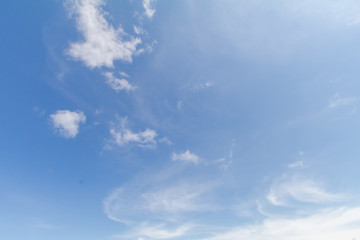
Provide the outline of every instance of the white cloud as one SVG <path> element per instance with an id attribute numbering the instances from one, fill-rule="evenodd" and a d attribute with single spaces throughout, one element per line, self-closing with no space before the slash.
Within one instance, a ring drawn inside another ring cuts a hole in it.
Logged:
<path id="1" fill-rule="evenodd" d="M 79 111 L 71 112 L 73 111 L 65 110 L 59 110 L 55 113 L 50 115 L 51 120 L 54 127 L 56 128 L 60 135 L 66 138 L 75 138 L 78 133 L 79 129 L 79 125 L 86 122 L 86 117 L 83 112 Z"/>
<path id="2" fill-rule="evenodd" d="M 212 237 L 203 239 L 206 240 L 256 240 L 260 239 L 273 240 L 325 240 L 332 239 L 330 240 L 359 239 L 360 237 L 360 208 L 339 208 L 335 209 L 331 209 L 323 210 L 306 217 L 280 218 L 267 218 L 262 222 L 251 225 L 243 226 L 235 228 L 223 233 L 219 233 Z"/>
<path id="3" fill-rule="evenodd" d="M 156 143 L 156 138 L 158 134 L 154 130 L 148 129 L 136 133 L 132 132 L 129 128 L 126 127 L 127 118 L 122 118 L 120 121 L 120 126 L 118 129 L 114 128 L 110 128 L 110 132 L 116 144 L 120 146 L 131 143 L 134 143 L 140 146 L 146 147 L 150 147 L 155 145 Z"/>
<path id="4" fill-rule="evenodd" d="M 329 103 L 328 108 L 335 108 L 337 107 L 349 105 L 355 103 L 359 101 L 359 98 L 355 97 L 345 97 L 345 98 L 340 96 L 340 94 L 336 93 L 332 99 L 331 99 Z"/>
<path id="5" fill-rule="evenodd" d="M 124 90 L 127 92 L 132 91 L 136 89 L 137 88 L 133 86 L 125 79 L 121 79 L 117 78 L 112 74 L 114 73 L 109 72 L 105 72 L 104 74 L 107 79 L 107 83 L 110 87 L 116 91 L 119 91 Z"/>
<path id="6" fill-rule="evenodd" d="M 149 18 L 151 19 L 153 16 L 156 10 L 153 8 L 152 3 L 156 0 L 143 0 L 143 6 L 145 10 L 145 15 Z"/>
<path id="7" fill-rule="evenodd" d="M 123 29 L 120 27 L 116 30 L 105 18 L 106 12 L 103 11 L 101 7 L 105 2 L 102 0 L 68 0 L 68 9 L 71 14 L 75 16 L 78 31 L 83 35 L 84 40 L 80 42 L 71 43 L 67 53 L 76 60 L 81 60 L 90 68 L 107 66 L 105 67 L 113 67 L 113 60 L 122 60 L 131 63 L 133 55 L 137 54 L 137 45 L 141 43 L 141 38 L 135 38 L 125 33 Z M 129 40 L 124 40 L 125 37 Z"/>
<path id="8" fill-rule="evenodd" d="M 344 201 L 345 199 L 344 195 L 329 193 L 323 189 L 321 185 L 313 180 L 305 179 L 298 177 L 291 177 L 282 179 L 274 183 L 271 187 L 268 194 L 266 196 L 270 203 L 277 206 L 287 206 L 288 203 L 294 201 L 300 202 L 315 203 L 327 203 Z"/>
<path id="9" fill-rule="evenodd" d="M 187 149 L 184 153 L 176 154 L 177 153 L 172 153 L 171 159 L 173 160 L 171 161 L 176 161 L 187 162 L 197 164 L 199 163 L 200 159 L 196 154 L 192 153 L 188 150 Z"/>

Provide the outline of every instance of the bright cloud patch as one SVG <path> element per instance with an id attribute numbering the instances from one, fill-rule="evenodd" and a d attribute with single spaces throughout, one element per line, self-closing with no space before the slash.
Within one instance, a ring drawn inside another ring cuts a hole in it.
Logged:
<path id="1" fill-rule="evenodd" d="M 110 132 L 116 144 L 120 146 L 131 143 L 134 143 L 140 146 L 149 147 L 154 146 L 156 143 L 156 138 L 158 134 L 154 130 L 148 129 L 138 132 L 137 133 L 132 131 L 128 128 L 126 127 L 126 123 L 127 119 L 123 118 L 122 120 L 121 118 L 121 124 L 119 128 L 118 129 L 114 128 L 111 129 Z"/>
<path id="2" fill-rule="evenodd" d="M 75 15 L 77 24 L 77 29 L 83 36 L 84 40 L 80 42 L 71 43 L 70 47 L 66 52 L 76 60 L 81 60 L 90 68 L 106 66 L 107 67 L 113 67 L 113 60 L 122 60 L 131 63 L 133 55 L 137 53 L 137 45 L 141 43 L 141 38 L 134 38 L 125 33 L 121 27 L 117 29 L 110 25 L 104 17 L 107 13 L 100 8 L 105 3 L 101 0 L 69 0 L 69 9 L 71 14 Z M 126 36 L 129 40 L 123 40 Z"/>
<path id="3" fill-rule="evenodd" d="M 152 18 L 156 10 L 152 7 L 152 2 L 153 4 L 154 0 L 143 0 L 143 6 L 145 10 L 145 14 L 148 18 Z"/>
<path id="4" fill-rule="evenodd" d="M 107 79 L 107 83 L 110 87 L 116 91 L 120 91 L 123 90 L 128 92 L 131 91 L 135 90 L 135 87 L 130 84 L 127 80 L 123 78 L 123 79 L 116 78 L 111 72 L 110 72 L 103 73 Z M 121 75 L 123 75 L 122 73 Z"/>
<path id="5" fill-rule="evenodd" d="M 86 119 L 86 117 L 83 112 L 78 111 L 74 112 L 67 110 L 59 110 L 55 113 L 50 115 L 51 120 L 54 127 L 56 128 L 60 135 L 66 138 L 73 138 L 77 135 L 79 130 L 79 126 L 81 123 L 85 123 Z"/>
<path id="6" fill-rule="evenodd" d="M 171 158 L 173 162 L 174 161 L 179 161 L 192 163 L 197 164 L 199 163 L 200 159 L 196 154 L 192 153 L 188 150 L 187 149 L 184 153 L 180 153 L 180 154 L 173 153 Z"/>

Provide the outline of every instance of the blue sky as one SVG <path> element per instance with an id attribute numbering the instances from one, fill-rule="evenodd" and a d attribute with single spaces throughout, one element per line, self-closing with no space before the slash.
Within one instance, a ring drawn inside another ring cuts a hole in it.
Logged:
<path id="1" fill-rule="evenodd" d="M 0 48 L 0 106 L 3 112 L 0 121 L 0 236 L 5 239 L 52 240 L 64 239 L 113 240 L 199 239 L 204 240 L 297 240 L 360 239 L 359 173 L 360 97 L 359 68 L 360 4 L 353 0 L 252 1 L 178 0 L 171 1 L 157 0 L 74 0 L 30 1 L 15 0 L 0 2 L 2 34 Z"/>

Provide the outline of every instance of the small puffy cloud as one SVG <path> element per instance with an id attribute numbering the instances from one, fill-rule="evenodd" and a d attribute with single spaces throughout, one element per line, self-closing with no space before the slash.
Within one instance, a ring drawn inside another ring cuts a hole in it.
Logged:
<path id="1" fill-rule="evenodd" d="M 50 118 L 54 127 L 56 128 L 60 135 L 66 138 L 75 138 L 78 133 L 79 129 L 79 125 L 86 122 L 86 117 L 83 112 L 79 111 L 71 112 L 73 111 L 65 110 L 59 110 L 52 114 L 51 113 Z"/>
<path id="2" fill-rule="evenodd" d="M 172 153 L 171 159 L 173 160 L 171 161 L 176 161 L 187 162 L 197 164 L 199 163 L 200 159 L 196 154 L 192 153 L 188 150 L 187 150 L 183 153 L 178 154 L 176 153 Z"/>
<path id="3" fill-rule="evenodd" d="M 121 91 L 123 90 L 127 92 L 135 90 L 136 87 L 132 86 L 126 79 L 120 79 L 115 77 L 113 73 L 109 72 L 105 72 L 104 74 L 107 79 L 107 83 L 110 87 L 116 91 Z"/>
<path id="4" fill-rule="evenodd" d="M 145 10 L 145 15 L 150 19 L 152 18 L 156 10 L 153 8 L 152 3 L 156 1 L 154 0 L 143 0 L 143 6 Z"/>
<path id="5" fill-rule="evenodd" d="M 123 29 L 120 27 L 116 30 L 105 18 L 106 12 L 102 10 L 101 6 L 105 3 L 101 0 L 68 0 L 67 4 L 70 14 L 75 16 L 78 31 L 83 35 L 83 41 L 71 43 L 69 48 L 66 53 L 75 59 L 83 61 L 85 65 L 91 68 L 100 67 L 113 67 L 113 60 L 122 60 L 131 63 L 133 55 L 138 54 L 137 49 L 137 45 L 141 43 L 141 38 L 135 38 L 125 33 Z M 127 37 L 127 41 L 123 39 Z"/>
<path id="6" fill-rule="evenodd" d="M 134 132 L 126 126 L 127 120 L 127 118 L 122 118 L 120 121 L 121 123 L 119 128 L 114 128 L 110 129 L 110 132 L 113 138 L 115 143 L 120 146 L 126 145 L 127 144 L 134 143 L 138 145 L 139 146 L 147 147 L 151 147 L 155 145 L 156 143 L 156 138 L 158 135 L 155 131 L 150 129 L 146 129 L 143 131 L 138 132 Z"/>

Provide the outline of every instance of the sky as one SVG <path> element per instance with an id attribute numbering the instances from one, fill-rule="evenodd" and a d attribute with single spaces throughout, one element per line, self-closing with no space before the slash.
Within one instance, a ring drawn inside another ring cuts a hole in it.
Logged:
<path id="1" fill-rule="evenodd" d="M 360 240 L 360 192 L 359 169 L 360 111 L 359 74 L 360 2 L 353 0 L 253 0 L 171 0 L 32 0 L 0 1 L 0 109 L 0 235 L 2 239 L 27 240 L 255 240 Z"/>

